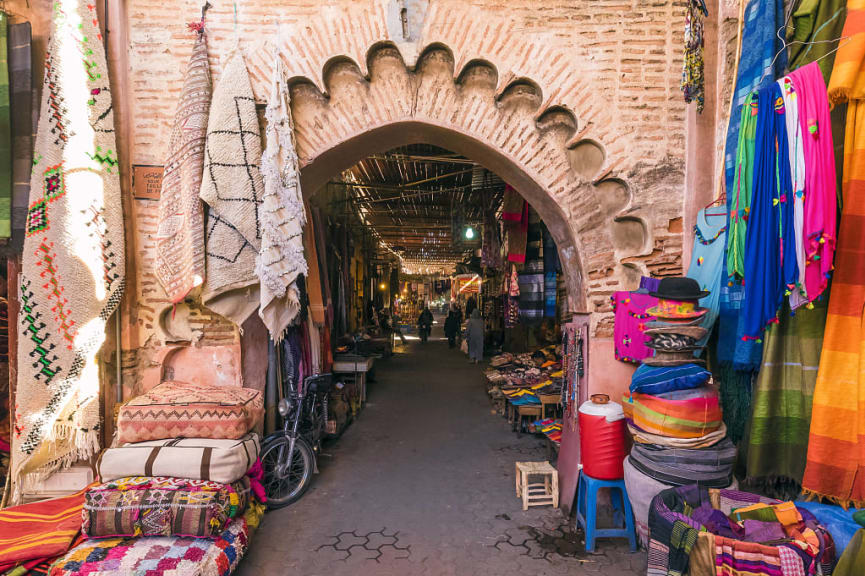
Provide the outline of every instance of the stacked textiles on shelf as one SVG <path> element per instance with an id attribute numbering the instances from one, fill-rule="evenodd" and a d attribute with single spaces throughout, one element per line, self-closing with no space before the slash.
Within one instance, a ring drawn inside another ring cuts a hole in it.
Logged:
<path id="1" fill-rule="evenodd" d="M 81 573 L 117 574 L 144 573 L 154 576 L 178 573 L 207 576 L 226 576 L 231 573 L 247 548 L 251 529 L 257 526 L 264 511 L 264 491 L 261 485 L 260 440 L 253 430 L 263 415 L 261 394 L 256 390 L 172 381 L 163 383 L 121 407 L 117 425 L 118 446 L 105 450 L 96 465 L 101 480 L 84 491 L 81 531 L 85 541 L 66 553 L 51 569 L 54 576 Z"/>
<path id="2" fill-rule="evenodd" d="M 551 345 L 533 352 L 515 355 L 506 353 L 493 357 L 485 374 L 488 382 L 488 392 L 493 400 L 502 404 L 502 409 L 505 401 L 515 406 L 534 404 L 541 405 L 540 395 L 561 395 L 563 376 L 561 360 L 561 345 Z"/>
<path id="3" fill-rule="evenodd" d="M 530 432 L 541 433 L 547 437 L 552 442 L 557 445 L 561 445 L 562 429 L 562 419 L 547 418 L 533 422 L 530 429 Z"/>

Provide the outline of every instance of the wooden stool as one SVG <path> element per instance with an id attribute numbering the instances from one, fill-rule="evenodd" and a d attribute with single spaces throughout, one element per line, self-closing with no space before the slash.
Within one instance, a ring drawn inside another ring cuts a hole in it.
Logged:
<path id="1" fill-rule="evenodd" d="M 518 435 L 522 433 L 522 426 L 523 418 L 527 416 L 530 417 L 541 417 L 542 413 L 542 408 L 540 404 L 532 404 L 528 405 L 517 405 L 516 410 L 517 416 L 515 420 L 515 424 Z"/>
<path id="2" fill-rule="evenodd" d="M 523 502 L 523 510 L 527 510 L 531 506 L 538 506 L 551 505 L 557 509 L 559 500 L 558 478 L 557 471 L 548 461 L 542 462 L 516 462 L 516 490 L 517 498 L 521 497 Z M 543 476 L 543 482 L 529 483 L 530 476 Z"/>
<path id="3" fill-rule="evenodd" d="M 549 406 L 554 406 L 554 411 L 553 418 L 558 417 L 558 408 L 561 404 L 561 396 L 558 394 L 540 394 L 539 397 L 541 404 L 542 418 L 546 418 L 548 413 L 547 408 Z"/>

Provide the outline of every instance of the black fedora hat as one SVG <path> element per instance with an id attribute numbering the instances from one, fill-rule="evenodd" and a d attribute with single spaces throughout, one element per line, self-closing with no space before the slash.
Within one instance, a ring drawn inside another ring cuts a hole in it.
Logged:
<path id="1" fill-rule="evenodd" d="M 661 279 L 657 290 L 649 293 L 652 296 L 660 299 L 671 300 L 698 300 L 708 295 L 710 291 L 701 290 L 698 282 L 692 278 L 684 277 L 669 277 Z"/>

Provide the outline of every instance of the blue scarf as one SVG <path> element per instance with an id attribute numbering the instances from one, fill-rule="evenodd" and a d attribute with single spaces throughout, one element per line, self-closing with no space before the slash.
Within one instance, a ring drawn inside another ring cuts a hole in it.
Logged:
<path id="1" fill-rule="evenodd" d="M 759 92 L 752 199 L 745 246 L 745 293 L 743 313 L 745 319 L 744 334 L 746 338 L 760 339 L 767 324 L 775 320 L 788 286 L 795 286 L 798 275 L 793 228 L 793 198 L 783 100 L 780 85 L 775 83 Z"/>

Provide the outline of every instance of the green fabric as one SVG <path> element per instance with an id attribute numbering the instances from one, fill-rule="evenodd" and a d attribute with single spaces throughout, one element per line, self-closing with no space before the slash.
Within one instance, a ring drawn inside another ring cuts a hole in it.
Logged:
<path id="1" fill-rule="evenodd" d="M 865 573 L 865 529 L 861 529 L 856 532 L 845 550 L 833 572 L 833 576 L 860 576 Z"/>
<path id="2" fill-rule="evenodd" d="M 8 17 L 5 13 L 0 13 L 0 237 L 7 238 L 11 236 L 12 171 L 11 127 L 10 108 L 10 96 L 7 41 Z"/>
<path id="3" fill-rule="evenodd" d="M 742 108 L 734 178 L 734 189 L 727 193 L 733 197 L 730 203 L 731 215 L 729 219 L 727 265 L 728 275 L 744 278 L 744 260 L 747 216 L 750 209 L 755 147 L 757 118 L 756 109 L 756 94 L 752 93 L 747 96 Z"/>
<path id="4" fill-rule="evenodd" d="M 831 75 L 838 43 L 846 18 L 846 0 L 801 0 L 794 12 L 786 32 L 788 42 L 799 42 L 790 45 L 788 63 L 790 70 L 794 70 L 817 60 L 827 86 Z"/>
<path id="5" fill-rule="evenodd" d="M 752 403 L 752 410 L 746 446 L 746 486 L 754 488 L 767 495 L 784 498 L 796 497 L 800 489 L 806 460 L 813 396 L 821 350 L 829 300 L 825 297 L 814 303 L 814 309 L 800 308 L 793 317 L 786 306 L 780 317 L 780 323 L 767 329 L 764 339 L 764 350 L 761 369 L 756 380 Z"/>
<path id="6" fill-rule="evenodd" d="M 853 514 L 853 520 L 863 527 L 865 527 L 865 510 L 859 510 Z"/>

